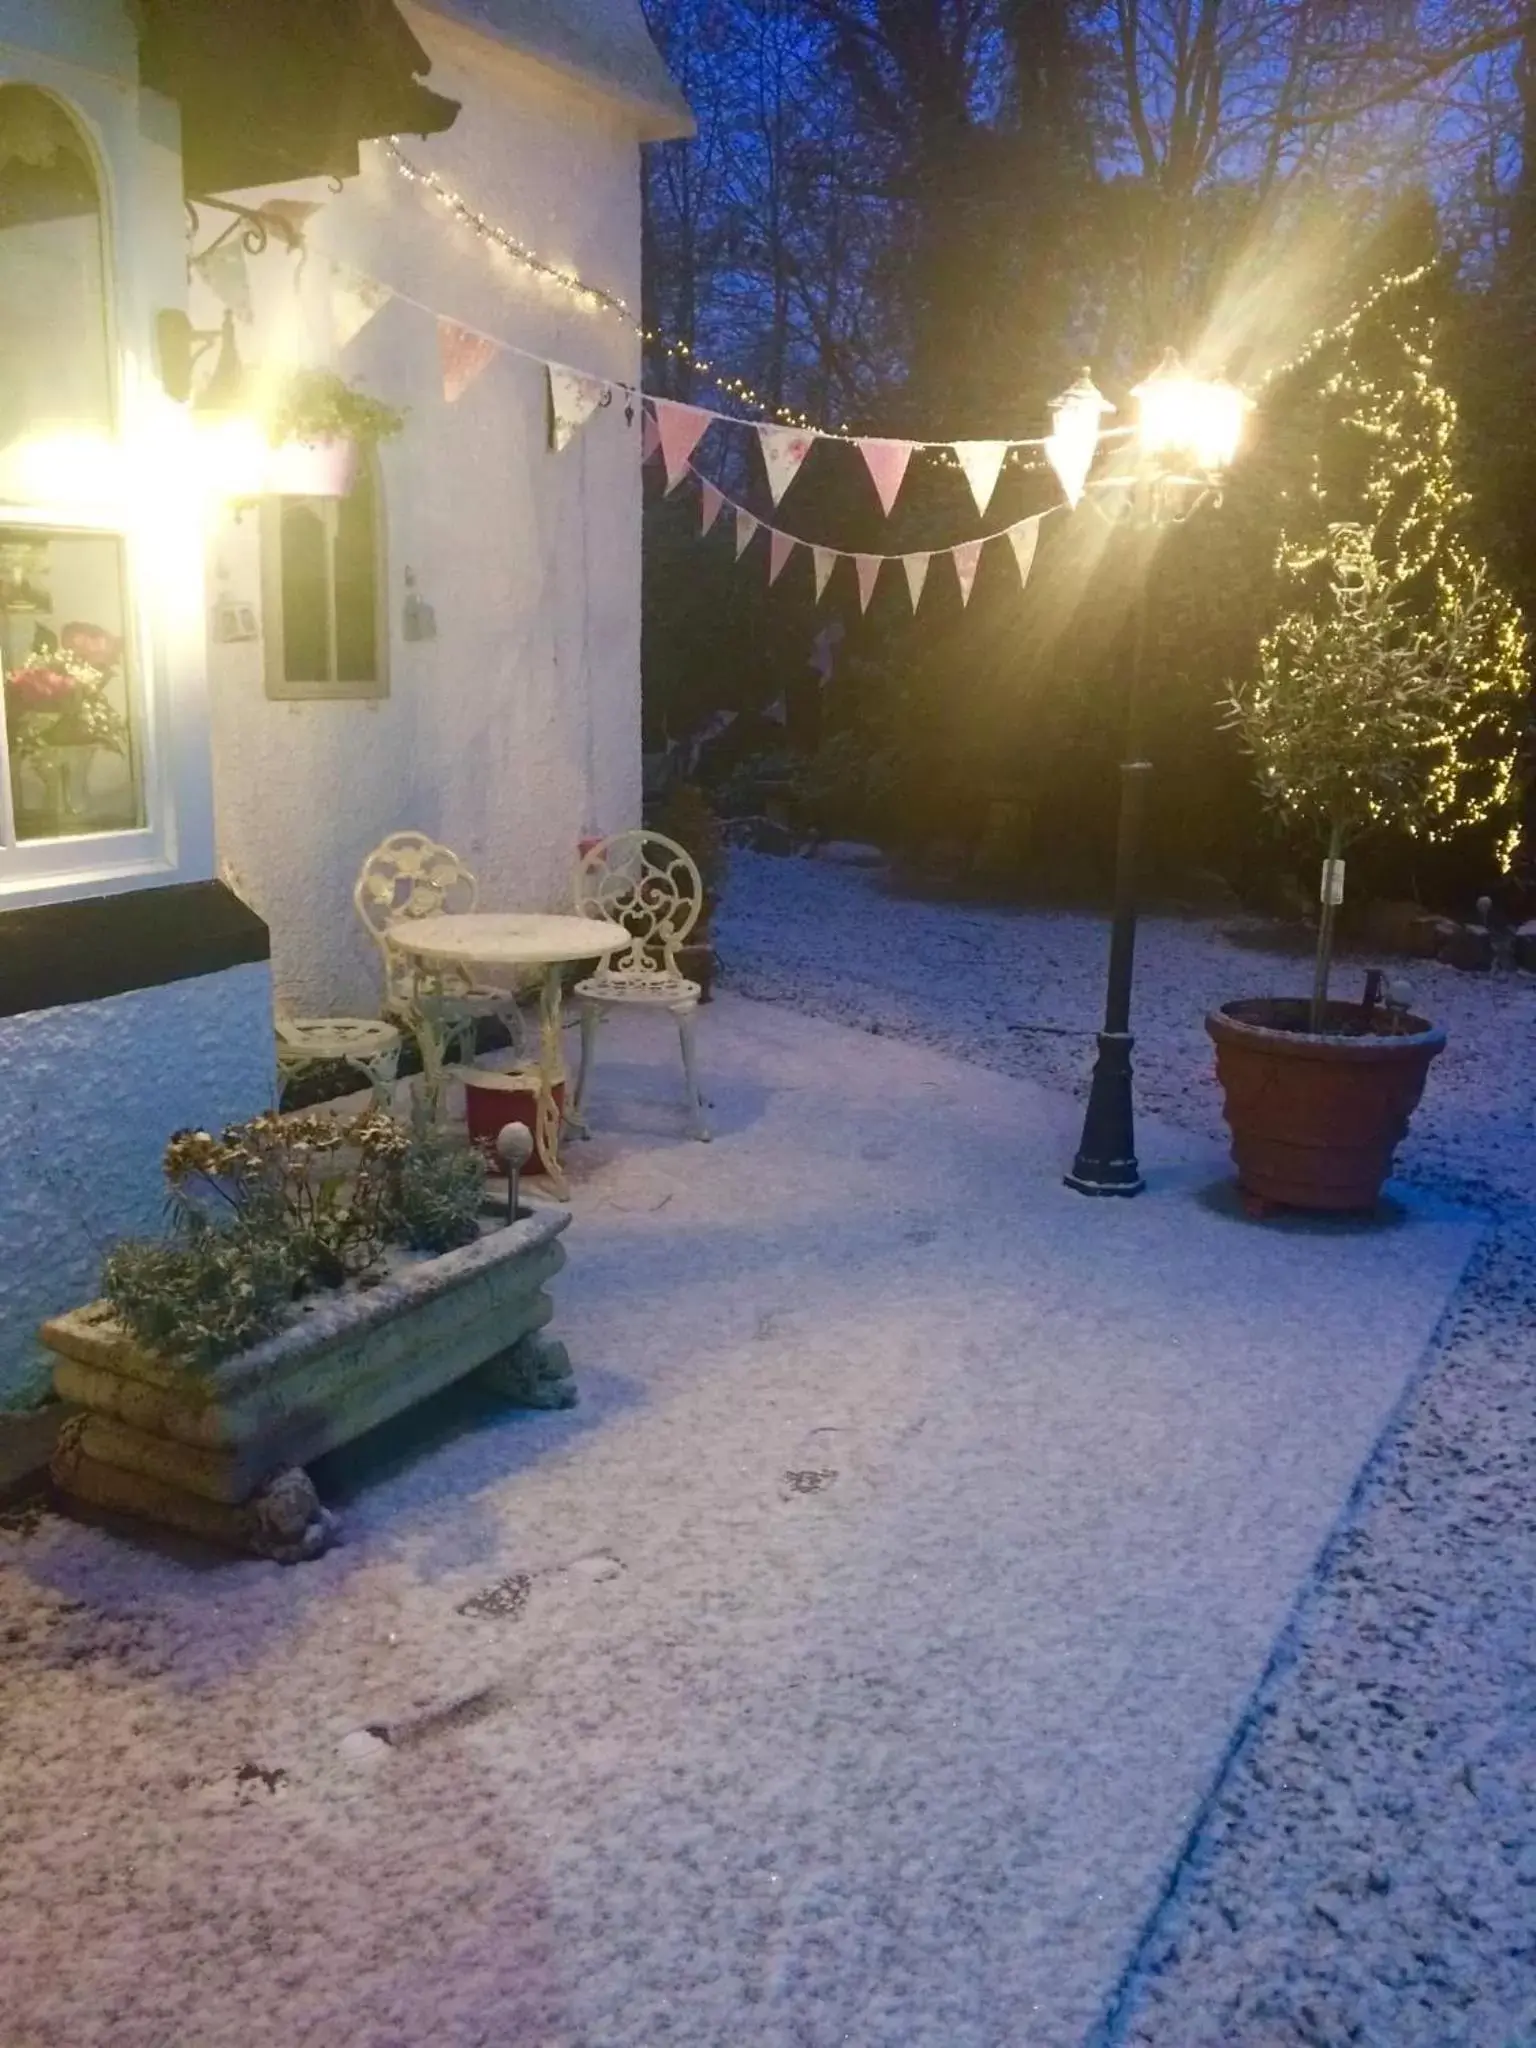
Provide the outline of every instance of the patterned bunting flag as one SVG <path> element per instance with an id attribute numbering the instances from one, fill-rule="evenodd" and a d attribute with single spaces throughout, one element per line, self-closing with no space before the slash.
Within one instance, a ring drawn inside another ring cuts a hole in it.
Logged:
<path id="1" fill-rule="evenodd" d="M 338 263 L 332 265 L 330 295 L 333 344 L 337 351 L 344 350 L 393 296 L 388 287 L 365 274 Z"/>
<path id="2" fill-rule="evenodd" d="M 768 483 L 773 502 L 776 507 L 809 453 L 813 437 L 796 429 L 772 424 L 760 424 L 758 431 Z"/>
<path id="3" fill-rule="evenodd" d="M 908 586 L 913 613 L 916 613 L 927 577 L 931 555 L 925 552 L 906 555 L 902 560 Z"/>
<path id="4" fill-rule="evenodd" d="M 1040 517 L 1035 516 L 1011 527 L 1007 535 L 1016 559 L 1022 588 L 1027 584 L 1034 558 L 1039 537 Z"/>
<path id="5" fill-rule="evenodd" d="M 820 601 L 837 559 L 837 551 L 817 546 L 812 548 L 816 600 Z"/>
<path id="6" fill-rule="evenodd" d="M 775 529 L 770 529 L 770 556 L 768 582 L 771 587 L 791 557 L 797 544 L 793 537 Z"/>
<path id="7" fill-rule="evenodd" d="M 887 439 L 861 439 L 858 443 L 885 513 L 889 516 L 897 499 L 913 450 L 913 443 Z"/>
<path id="8" fill-rule="evenodd" d="M 980 560 L 983 544 L 979 539 L 956 546 L 952 551 L 963 606 L 967 606 Z"/>
<path id="9" fill-rule="evenodd" d="M 743 508 L 737 506 L 735 510 L 736 524 L 736 558 L 740 560 L 758 529 L 760 522 Z"/>
<path id="10" fill-rule="evenodd" d="M 985 515 L 994 493 L 999 474 L 1010 444 L 1002 441 L 960 441 L 953 444 L 953 450 L 971 488 L 979 513 Z"/>
<path id="11" fill-rule="evenodd" d="M 563 452 L 580 429 L 609 396 L 609 387 L 602 379 L 551 362 L 546 366 L 548 379 L 551 445 L 556 452 Z"/>
<path id="12" fill-rule="evenodd" d="M 440 316 L 437 325 L 444 397 L 447 403 L 454 404 L 480 375 L 497 352 L 497 344 L 489 339 Z"/>
<path id="13" fill-rule="evenodd" d="M 654 403 L 662 453 L 666 470 L 668 492 L 673 490 L 687 472 L 689 459 L 711 422 L 712 416 L 709 412 L 673 400 L 657 399 Z"/>
<path id="14" fill-rule="evenodd" d="M 714 524 L 725 502 L 722 493 L 709 481 L 701 478 L 701 535 L 708 533 Z"/>
<path id="15" fill-rule="evenodd" d="M 879 556 L 861 553 L 855 555 L 861 611 L 866 612 L 875 589 L 883 559 Z"/>

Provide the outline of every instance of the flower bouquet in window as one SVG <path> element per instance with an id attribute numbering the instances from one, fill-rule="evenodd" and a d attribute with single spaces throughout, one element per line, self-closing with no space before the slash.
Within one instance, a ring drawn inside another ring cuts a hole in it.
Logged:
<path id="1" fill-rule="evenodd" d="M 32 765 L 47 791 L 49 808 L 68 816 L 74 809 L 66 749 L 84 749 L 86 763 L 97 748 L 122 756 L 128 747 L 128 721 L 108 695 L 120 655 L 120 642 L 100 628 L 67 628 L 59 645 L 35 651 L 8 673 L 5 680 L 7 730 L 13 763 Z"/>

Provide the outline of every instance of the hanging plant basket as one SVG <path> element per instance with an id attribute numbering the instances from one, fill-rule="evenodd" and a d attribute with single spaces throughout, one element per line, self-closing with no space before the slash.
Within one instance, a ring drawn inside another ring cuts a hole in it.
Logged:
<path id="1" fill-rule="evenodd" d="M 267 486 L 274 495 L 334 499 L 343 499 L 351 493 L 360 470 L 361 446 L 350 437 L 329 436 L 319 440 L 289 440 L 272 449 Z"/>

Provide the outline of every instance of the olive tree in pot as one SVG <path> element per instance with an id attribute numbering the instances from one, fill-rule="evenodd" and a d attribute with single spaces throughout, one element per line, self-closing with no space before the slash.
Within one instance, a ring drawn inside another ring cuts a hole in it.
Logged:
<path id="1" fill-rule="evenodd" d="M 1486 714 L 1523 667 L 1526 636 L 1511 603 L 1468 557 L 1454 557 L 1464 574 L 1439 578 L 1433 613 L 1413 615 L 1384 568 L 1370 527 L 1341 523 L 1329 529 L 1322 549 L 1282 548 L 1281 571 L 1305 586 L 1327 578 L 1315 601 L 1286 612 L 1262 643 L 1257 674 L 1230 699 L 1231 726 L 1256 761 L 1262 794 L 1291 822 L 1315 831 L 1326 849 L 1311 998 L 1269 998 L 1228 1003 L 1208 1017 L 1241 1189 L 1251 1206 L 1362 1212 L 1373 1207 L 1446 1034 L 1402 1005 L 1330 1001 L 1330 972 L 1347 845 L 1372 826 L 1434 834 L 1489 814 L 1512 795 L 1511 748 L 1487 750 L 1480 765 L 1463 753 L 1473 726 L 1486 741 Z"/>

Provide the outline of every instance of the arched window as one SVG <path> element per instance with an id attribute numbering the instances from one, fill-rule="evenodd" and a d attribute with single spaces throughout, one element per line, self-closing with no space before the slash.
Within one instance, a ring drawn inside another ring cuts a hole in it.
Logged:
<path id="1" fill-rule="evenodd" d="M 91 147 L 63 104 L 33 86 L 0 85 L 0 672 L 0 745 L 7 773 L 0 780 L 0 870 L 7 849 L 135 829 L 144 823 L 123 540 L 103 519 L 82 481 L 90 451 L 114 437 L 115 392 L 103 201 Z"/>

